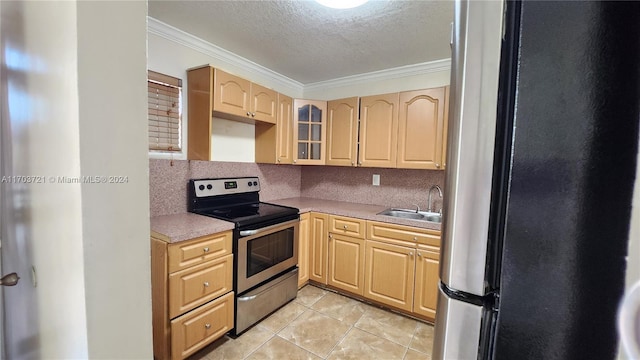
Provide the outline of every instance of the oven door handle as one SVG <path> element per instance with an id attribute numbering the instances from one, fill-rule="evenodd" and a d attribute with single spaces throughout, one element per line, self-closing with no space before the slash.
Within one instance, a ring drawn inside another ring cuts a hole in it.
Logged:
<path id="1" fill-rule="evenodd" d="M 241 230 L 239 234 L 242 237 L 255 235 L 270 231 L 277 228 L 281 228 L 289 226 L 299 222 L 299 219 L 294 220 L 269 226 L 258 229 L 252 230 Z"/>

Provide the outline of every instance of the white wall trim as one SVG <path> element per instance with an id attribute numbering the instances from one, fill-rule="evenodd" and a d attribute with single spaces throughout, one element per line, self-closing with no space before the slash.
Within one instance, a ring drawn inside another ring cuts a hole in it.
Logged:
<path id="1" fill-rule="evenodd" d="M 147 15 L 148 22 L 147 23 L 148 32 L 200 52 L 232 67 L 240 67 L 259 74 L 264 77 L 269 79 L 274 82 L 279 84 L 283 87 L 291 89 L 295 92 L 302 93 L 304 86 L 303 84 L 278 73 L 247 59 L 181 30 Z"/>
<path id="2" fill-rule="evenodd" d="M 304 85 L 305 92 L 310 91 L 319 91 L 323 89 L 331 89 L 343 86 L 355 85 L 379 81 L 390 80 L 399 78 L 416 76 L 435 72 L 450 71 L 451 67 L 450 62 L 450 58 L 409 65 L 372 72 L 354 75 L 323 81 L 308 84 Z"/>

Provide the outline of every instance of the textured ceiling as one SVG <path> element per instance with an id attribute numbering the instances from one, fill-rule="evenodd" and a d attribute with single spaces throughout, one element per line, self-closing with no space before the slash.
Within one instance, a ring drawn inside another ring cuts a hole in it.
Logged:
<path id="1" fill-rule="evenodd" d="M 183 1 L 149 0 L 149 16 L 173 26 L 304 84 L 407 65 L 449 58 L 450 24 L 453 18 L 453 1 L 390 0 L 386 1 L 374 0 L 358 8 L 343 10 L 330 9 L 310 1 Z"/>

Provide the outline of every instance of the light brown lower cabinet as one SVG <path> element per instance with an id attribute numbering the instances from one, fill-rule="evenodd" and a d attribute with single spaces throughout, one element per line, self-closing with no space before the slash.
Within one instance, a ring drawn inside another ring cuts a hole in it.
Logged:
<path id="1" fill-rule="evenodd" d="M 336 288 L 340 289 L 362 296 L 364 291 L 364 270 L 365 240 L 363 239 L 336 234 L 329 233 L 328 238 L 329 255 L 328 268 L 328 279 L 327 284 Z"/>
<path id="2" fill-rule="evenodd" d="M 415 258 L 415 249 L 396 245 L 388 244 L 376 241 L 366 240 L 366 256 L 365 289 L 364 296 L 372 300 L 406 311 L 412 311 L 413 307 L 413 302 Z"/>
<path id="3" fill-rule="evenodd" d="M 305 213 L 300 215 L 300 221 L 298 229 L 299 233 L 298 240 L 299 238 L 298 253 L 298 263 L 299 273 L 298 286 L 299 288 L 305 285 L 309 280 L 309 240 L 310 236 L 309 231 L 309 227 L 310 217 L 309 213 Z"/>
<path id="4" fill-rule="evenodd" d="M 184 359 L 223 335 L 234 327 L 233 312 L 234 305 L 232 288 L 233 272 L 232 235 L 230 231 L 176 243 L 168 243 L 159 239 L 151 237 L 152 313 L 154 358 L 159 360 Z"/>
<path id="5" fill-rule="evenodd" d="M 440 252 L 438 247 L 419 246 L 416 252 L 417 257 L 416 262 L 416 270 L 413 312 L 431 320 L 435 320 L 438 293 L 439 273 L 439 260 Z"/>
<path id="6" fill-rule="evenodd" d="M 326 285 L 327 281 L 328 246 L 328 214 L 311 212 L 309 219 L 309 279 L 318 283 Z"/>

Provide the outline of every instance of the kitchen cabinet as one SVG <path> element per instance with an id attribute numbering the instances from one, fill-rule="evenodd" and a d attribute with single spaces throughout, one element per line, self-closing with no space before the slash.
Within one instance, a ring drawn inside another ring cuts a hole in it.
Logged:
<path id="1" fill-rule="evenodd" d="M 439 248 L 420 245 L 416 250 L 416 260 L 414 301 L 413 312 L 435 322 L 435 318 L 437 303 L 438 288 L 439 278 Z"/>
<path id="2" fill-rule="evenodd" d="M 293 163 L 301 165 L 325 165 L 326 125 L 326 113 L 327 101 L 322 101 L 294 99 L 294 140 Z"/>
<path id="3" fill-rule="evenodd" d="M 188 122 L 188 140 L 187 159 L 192 160 L 211 160 L 211 148 L 212 120 L 213 116 L 230 120 L 275 126 L 277 122 L 278 106 L 278 92 L 207 65 L 187 70 L 187 86 L 188 102 L 187 106 Z M 273 134 L 275 139 L 275 130 Z"/>
<path id="4" fill-rule="evenodd" d="M 326 285 L 327 281 L 328 246 L 328 215 L 326 214 L 311 212 L 309 218 L 309 232 L 310 236 L 309 241 L 309 279 L 318 283 Z"/>
<path id="5" fill-rule="evenodd" d="M 441 168 L 442 170 L 446 169 L 447 152 L 448 152 L 447 146 L 448 128 L 449 119 L 450 93 L 450 87 L 446 85 L 445 90 L 445 95 L 444 118 L 443 134 L 442 157 L 442 161 L 441 159 L 442 164 Z"/>
<path id="6" fill-rule="evenodd" d="M 398 123 L 398 115 L 399 93 L 388 94 L 362 97 L 360 101 L 360 127 L 359 134 L 360 142 L 358 160 L 358 166 L 369 167 L 379 167 L 392 168 L 396 167 Z"/>
<path id="7" fill-rule="evenodd" d="M 362 296 L 364 291 L 364 268 L 365 262 L 364 258 L 365 248 L 365 220 L 339 216 L 329 215 L 328 254 L 329 258 L 328 265 L 328 275 L 327 284 L 333 287 L 355 294 Z"/>
<path id="8" fill-rule="evenodd" d="M 446 91 L 445 87 L 404 92 L 399 94 L 400 100 L 398 130 L 398 144 L 397 167 L 402 168 L 424 169 L 439 170 L 442 166 L 446 100 Z"/>
<path id="9" fill-rule="evenodd" d="M 355 97 L 345 99 L 335 100 L 327 102 L 327 153 L 326 164 L 338 166 L 356 166 L 357 159 L 358 139 L 359 99 Z"/>
<path id="10" fill-rule="evenodd" d="M 300 214 L 300 220 L 298 229 L 299 233 L 298 237 L 299 241 L 298 250 L 298 266 L 299 270 L 298 275 L 298 287 L 300 288 L 306 284 L 309 280 L 309 257 L 310 235 L 309 231 L 310 217 L 309 213 Z"/>
<path id="11" fill-rule="evenodd" d="M 217 112 L 222 117 L 230 117 L 233 121 L 233 116 L 261 121 L 273 124 L 276 124 L 277 118 L 277 92 L 239 77 L 230 74 L 218 69 L 214 69 L 214 90 L 212 94 L 213 98 L 213 106 L 214 116 Z"/>
<path id="12" fill-rule="evenodd" d="M 232 289 L 233 273 L 232 234 L 230 230 L 222 233 L 210 235 L 177 243 L 168 243 L 159 239 L 151 237 L 152 311 L 154 357 L 158 359 L 184 359 L 226 333 L 233 328 L 233 310 L 234 306 Z"/>
<path id="13" fill-rule="evenodd" d="M 401 246 L 388 244 L 376 241 L 367 240 L 365 245 L 366 253 L 365 265 L 366 263 L 364 296 L 370 299 L 392 307 L 407 311 L 412 311 L 413 305 L 414 278 L 415 268 L 415 249 L 410 247 Z"/>
<path id="14" fill-rule="evenodd" d="M 292 147 L 293 139 L 293 99 L 282 94 L 278 94 L 278 102 L 277 121 L 275 126 L 267 123 L 256 123 L 255 132 L 255 161 L 258 163 L 281 164 L 291 164 L 293 161 Z"/>

